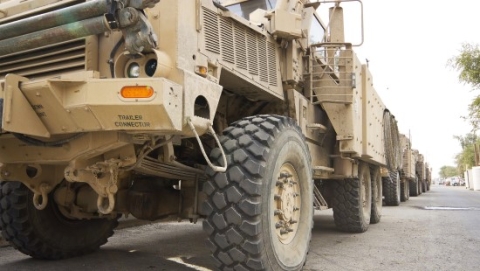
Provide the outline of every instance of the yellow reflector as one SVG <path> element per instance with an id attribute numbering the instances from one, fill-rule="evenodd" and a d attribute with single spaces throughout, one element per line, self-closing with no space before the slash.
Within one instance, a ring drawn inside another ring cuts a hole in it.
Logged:
<path id="1" fill-rule="evenodd" d="M 154 92 L 153 88 L 149 86 L 126 86 L 121 89 L 121 96 L 124 98 L 149 98 L 153 96 Z"/>
<path id="2" fill-rule="evenodd" d="M 195 73 L 203 77 L 206 77 L 207 75 L 208 70 L 207 67 L 203 66 L 195 66 Z"/>

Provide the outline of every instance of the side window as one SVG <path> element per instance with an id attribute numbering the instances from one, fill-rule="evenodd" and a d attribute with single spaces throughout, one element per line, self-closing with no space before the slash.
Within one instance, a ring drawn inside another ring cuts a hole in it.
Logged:
<path id="1" fill-rule="evenodd" d="M 316 17 L 313 17 L 309 32 L 309 44 L 319 43 L 323 41 L 325 31 L 324 29 Z"/>
<path id="2" fill-rule="evenodd" d="M 223 1 L 227 9 L 228 9 L 232 12 L 248 20 L 249 18 L 250 13 L 251 13 L 258 9 L 269 10 L 271 10 L 275 8 L 277 1 L 278 0 L 252 0 L 248 1 L 244 1 L 236 4 L 233 4 L 229 5 L 228 3 L 232 1 Z"/>

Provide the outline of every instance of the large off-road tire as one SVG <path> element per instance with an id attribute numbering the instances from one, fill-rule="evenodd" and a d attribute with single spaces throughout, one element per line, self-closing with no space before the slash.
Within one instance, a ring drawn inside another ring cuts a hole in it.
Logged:
<path id="1" fill-rule="evenodd" d="M 410 195 L 410 188 L 409 181 L 405 179 L 403 183 L 401 183 L 401 202 L 405 202 L 409 199 Z"/>
<path id="2" fill-rule="evenodd" d="M 427 182 L 426 187 L 427 191 L 430 191 L 430 184 L 431 183 Z"/>
<path id="3" fill-rule="evenodd" d="M 401 201 L 401 186 L 400 188 L 401 183 L 398 172 L 392 172 L 389 177 L 383 178 L 383 187 L 385 199 L 385 204 L 388 206 L 399 206 Z"/>
<path id="4" fill-rule="evenodd" d="M 410 196 L 411 196 L 415 197 L 419 195 L 419 187 L 418 180 L 413 181 L 411 180 L 407 183 L 409 183 Z"/>
<path id="5" fill-rule="evenodd" d="M 422 193 L 423 193 L 427 192 L 427 188 L 426 185 L 427 187 L 426 181 L 421 181 L 421 183 Z"/>
<path id="6" fill-rule="evenodd" d="M 33 193 L 25 186 L 19 182 L 0 182 L 0 223 L 3 237 L 12 244 L 12 246 L 21 252 L 35 258 L 44 259 L 59 259 L 82 255 L 94 251 L 107 242 L 108 238 L 113 235 L 113 230 L 118 224 L 117 220 L 98 219 L 88 220 L 74 220 L 65 218 L 57 208 L 52 196 L 50 195 L 48 204 L 44 210 L 38 210 L 34 207 L 33 200 Z"/>
<path id="7" fill-rule="evenodd" d="M 309 246 L 313 224 L 313 184 L 310 154 L 300 129 L 291 119 L 282 116 L 263 115 L 243 119 L 234 123 L 223 132 L 224 136 L 220 140 L 227 157 L 228 166 L 226 173 L 207 171 L 209 179 L 204 185 L 204 191 L 209 197 L 203 205 L 203 211 L 207 216 L 203 223 L 203 228 L 208 234 L 207 244 L 213 253 L 213 258 L 218 269 L 223 270 L 301 270 L 305 262 Z M 211 158 L 221 165 L 222 157 L 219 149 L 214 149 L 211 154 Z"/>
<path id="8" fill-rule="evenodd" d="M 381 218 L 382 208 L 383 202 L 382 183 L 382 179 L 380 171 L 380 168 L 376 167 L 375 169 L 371 169 L 372 172 L 371 177 L 371 183 L 372 189 L 371 187 L 372 193 L 371 191 L 372 196 L 371 209 L 370 223 L 373 224 L 379 223 Z"/>
<path id="9" fill-rule="evenodd" d="M 334 194 L 333 203 L 334 221 L 338 229 L 342 231 L 356 233 L 366 232 L 370 223 L 372 194 L 370 172 L 368 164 L 361 162 L 359 166 L 359 175 L 358 179 L 348 180 L 339 180 L 334 183 Z"/>

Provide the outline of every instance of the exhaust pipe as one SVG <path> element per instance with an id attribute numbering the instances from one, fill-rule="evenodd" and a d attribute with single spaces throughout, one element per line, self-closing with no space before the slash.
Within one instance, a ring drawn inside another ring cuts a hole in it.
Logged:
<path id="1" fill-rule="evenodd" d="M 91 35 L 97 35 L 110 30 L 107 21 L 103 15 L 99 17 L 87 19 L 79 22 L 75 22 L 52 28 L 43 30 L 12 38 L 0 41 L 0 56 L 2 56 L 14 53 L 41 47 L 52 44 L 84 37 Z"/>
<path id="2" fill-rule="evenodd" d="M 108 13 L 111 4 L 110 1 L 104 0 L 95 0 L 53 11 L 5 24 L 0 25 L 0 40 L 16 37 L 29 33 L 35 32 L 71 23 L 76 22 L 95 17 Z"/>
<path id="3" fill-rule="evenodd" d="M 0 26 L 0 57 L 11 54 L 66 41 L 104 33 L 113 30 L 122 30 L 125 41 L 126 49 L 132 54 L 137 54 L 157 47 L 157 38 L 150 23 L 141 10 L 145 8 L 154 6 L 161 0 L 118 0 L 118 4 L 121 8 L 117 7 L 117 0 L 96 0 L 40 15 L 10 23 Z M 85 18 L 79 22 L 79 18 Z"/>

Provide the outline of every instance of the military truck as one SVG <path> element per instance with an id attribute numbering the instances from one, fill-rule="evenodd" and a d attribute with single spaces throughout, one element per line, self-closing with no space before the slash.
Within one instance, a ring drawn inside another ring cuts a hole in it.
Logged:
<path id="1" fill-rule="evenodd" d="M 335 225 L 344 232 L 365 232 L 371 223 L 380 222 L 382 206 L 382 178 L 399 169 L 399 147 L 391 140 L 393 117 L 377 93 L 368 67 L 360 62 L 353 50 L 356 45 L 345 40 L 342 1 L 328 2 L 275 0 L 227 0 L 223 1 L 201 0 L 63 0 L 1 1 L 0 8 L 0 103 L 1 112 L 0 159 L 0 224 L 3 236 L 19 251 L 39 259 L 59 259 L 88 253 L 106 243 L 122 213 L 146 220 L 173 219 L 197 222 L 201 217 L 216 267 L 222 270 L 300 270 L 304 264 L 310 243 L 314 209 L 333 208 Z M 319 18 L 317 8 L 329 8 L 328 18 Z"/>
<path id="2" fill-rule="evenodd" d="M 428 172 L 427 174 L 428 169 L 424 159 L 424 155 L 423 155 L 419 153 L 417 156 L 416 168 L 416 172 L 419 183 L 419 190 L 422 194 L 423 193 L 427 192 L 427 188 L 428 180 L 427 182 Z"/>
<path id="3" fill-rule="evenodd" d="M 429 191 L 430 189 L 430 187 L 432 183 L 432 177 L 431 173 L 432 169 L 426 161 L 425 165 L 426 175 L 426 191 Z"/>
<path id="4" fill-rule="evenodd" d="M 401 196 L 403 202 L 409 199 L 409 196 L 418 196 L 425 192 L 429 190 L 429 186 L 431 182 L 431 172 L 427 162 L 425 162 L 424 155 L 417 150 L 411 148 L 411 142 L 409 138 L 401 133 L 400 140 L 403 151 L 403 166 L 400 173 L 402 181 L 401 189 L 402 187 Z"/>
<path id="5" fill-rule="evenodd" d="M 390 125 L 390 127 L 385 127 L 385 132 L 384 136 L 385 144 L 389 146 L 385 149 L 390 149 L 394 152 L 386 152 L 386 156 L 389 161 L 387 164 L 396 166 L 392 167 L 382 167 L 382 171 L 383 193 L 384 201 L 387 206 L 399 206 L 402 199 L 402 181 L 401 174 L 403 167 L 403 163 L 401 138 L 399 133 L 396 119 L 392 116 L 388 116 L 389 112 L 384 115 L 392 120 L 390 122 L 384 121 L 384 125 Z"/>
<path id="6" fill-rule="evenodd" d="M 416 173 L 416 157 L 411 147 L 411 141 L 406 135 L 400 134 L 400 138 L 402 153 L 403 166 L 400 172 L 401 184 L 401 201 L 403 202 L 408 200 L 411 195 L 418 195 L 417 189 L 418 185 Z"/>

